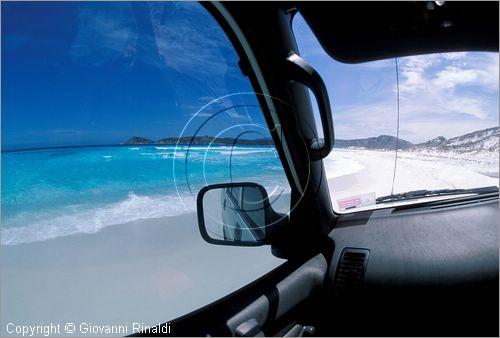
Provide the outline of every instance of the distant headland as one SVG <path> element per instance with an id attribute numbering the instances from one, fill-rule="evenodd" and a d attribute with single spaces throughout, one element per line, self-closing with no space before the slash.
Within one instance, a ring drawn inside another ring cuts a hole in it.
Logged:
<path id="1" fill-rule="evenodd" d="M 172 137 L 164 138 L 157 140 L 152 140 L 147 138 L 135 136 L 130 138 L 122 144 L 129 145 L 165 145 L 188 144 L 194 144 L 198 145 L 202 144 L 225 145 L 273 145 L 273 142 L 271 138 L 249 139 L 238 139 L 226 137 L 224 138 L 218 138 L 211 136 L 189 136 L 177 138 L 178 137 Z"/>

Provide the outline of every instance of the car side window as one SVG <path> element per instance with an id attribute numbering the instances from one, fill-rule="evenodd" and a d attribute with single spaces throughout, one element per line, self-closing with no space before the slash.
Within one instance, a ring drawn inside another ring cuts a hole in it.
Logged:
<path id="1" fill-rule="evenodd" d="M 140 325 L 156 325 L 187 313 L 216 300 L 248 284 L 284 262 L 272 255 L 268 247 L 239 248 L 206 244 L 199 234 L 196 215 L 196 195 L 207 184 L 237 182 L 255 182 L 263 186 L 270 197 L 279 196 L 279 212 L 288 212 L 290 188 L 255 93 L 238 66 L 239 57 L 221 27 L 198 2 L 3 2 L 2 7 L 2 141 L 1 318 L 3 335 L 14 334 L 3 324 L 27 325 L 75 323 L 77 333 L 94 336 L 102 334 L 96 328 L 103 325 L 124 326 L 117 335 L 133 334 Z"/>

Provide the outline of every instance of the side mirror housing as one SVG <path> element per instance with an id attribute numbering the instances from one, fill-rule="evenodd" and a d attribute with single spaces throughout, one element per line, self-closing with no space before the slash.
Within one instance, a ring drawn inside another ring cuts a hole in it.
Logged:
<path id="1" fill-rule="evenodd" d="M 202 238 L 209 243 L 221 245 L 246 246 L 259 246 L 267 244 L 271 228 L 275 226 L 281 219 L 288 217 L 275 213 L 271 206 L 265 188 L 255 183 L 245 182 L 241 183 L 215 184 L 207 186 L 201 189 L 197 198 L 197 208 L 199 228 Z"/>

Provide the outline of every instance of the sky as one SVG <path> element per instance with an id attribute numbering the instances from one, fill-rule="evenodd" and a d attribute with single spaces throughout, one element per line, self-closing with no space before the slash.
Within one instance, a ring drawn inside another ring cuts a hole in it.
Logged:
<path id="1" fill-rule="evenodd" d="M 400 137 L 414 143 L 424 142 L 439 136 L 450 138 L 473 131 L 498 126 L 499 122 L 499 60 L 498 53 L 475 52 L 457 52 L 411 56 L 397 59 L 398 64 L 400 103 Z M 301 16 L 294 17 L 293 28 L 301 56 L 321 74 L 329 93 L 336 137 L 349 139 L 371 137 L 384 134 L 396 136 L 397 127 L 397 92 L 396 59 L 389 59 L 358 64 L 344 64 L 336 61 L 327 55 Z"/>
<path id="2" fill-rule="evenodd" d="M 133 135 L 154 139 L 179 136 L 194 114 L 198 112 L 198 117 L 184 131 L 184 135 L 192 135 L 202 123 L 221 109 L 237 105 L 239 109 L 230 109 L 204 125 L 200 135 L 215 135 L 239 123 L 265 123 L 260 110 L 252 106 L 257 104 L 254 95 L 234 95 L 224 99 L 219 98 L 236 93 L 252 92 L 248 79 L 241 74 L 236 53 L 222 30 L 199 3 L 89 2 L 2 2 L 2 149 L 65 145 L 114 144 L 123 142 Z M 221 136 L 237 135 L 240 128 L 232 128 Z M 267 137 L 260 127 L 257 136 Z M 205 105 L 213 100 L 217 101 L 200 111 Z"/>
<path id="3" fill-rule="evenodd" d="M 239 72 L 238 58 L 226 36 L 213 19 L 198 3 L 92 2 L 2 2 L 2 149 L 47 146 L 122 143 L 133 135 L 155 139 L 191 134 L 233 136 L 253 128 L 253 137 L 267 137 L 264 120 L 254 96 L 248 80 Z M 399 58 L 401 137 L 412 142 L 422 142 L 438 136 L 452 137 L 472 131 L 498 125 L 498 54 L 484 53 L 454 53 Z M 327 56 L 299 14 L 293 24 L 301 55 L 319 71 L 328 87 L 334 118 L 336 138 L 362 138 L 384 134 L 395 135 L 397 113 L 395 60 L 385 60 L 356 65 L 341 64 Z M 213 115 L 225 108 L 230 108 L 215 117 Z"/>

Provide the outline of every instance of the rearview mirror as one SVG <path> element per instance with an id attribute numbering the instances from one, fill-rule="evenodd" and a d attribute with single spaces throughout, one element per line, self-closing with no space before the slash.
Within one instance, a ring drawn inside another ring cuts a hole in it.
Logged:
<path id="1" fill-rule="evenodd" d="M 255 183 L 231 183 L 229 184 L 219 184 L 207 186 L 201 189 L 197 197 L 198 220 L 200 232 L 205 241 L 215 244 L 242 246 L 256 246 L 265 244 L 268 232 L 268 227 L 271 223 L 272 212 L 265 188 Z"/>

